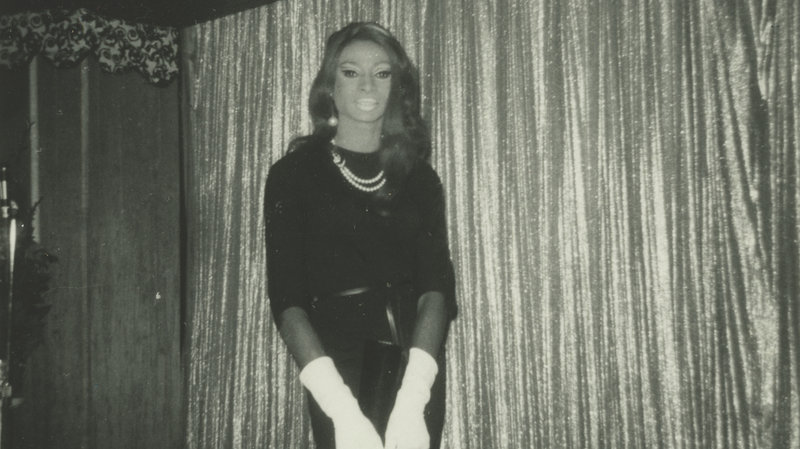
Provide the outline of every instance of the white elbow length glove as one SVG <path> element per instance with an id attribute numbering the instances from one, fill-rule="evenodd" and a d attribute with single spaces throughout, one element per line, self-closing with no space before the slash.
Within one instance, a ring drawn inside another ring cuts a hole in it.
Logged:
<path id="1" fill-rule="evenodd" d="M 396 400 L 387 425 L 385 449 L 429 449 L 430 439 L 424 418 L 424 409 L 430 398 L 430 391 L 438 371 L 438 366 L 434 358 L 426 352 L 418 348 L 410 348 L 409 359 L 400 389 L 397 394 Z"/>
<path id="2" fill-rule="evenodd" d="M 357 401 L 350 390 L 344 382 L 330 357 L 324 356 L 313 360 L 304 367 L 300 374 L 300 381 L 310 392 L 324 413 L 333 420 L 336 449 L 383 449 L 380 437 L 372 424 L 360 409 Z"/>

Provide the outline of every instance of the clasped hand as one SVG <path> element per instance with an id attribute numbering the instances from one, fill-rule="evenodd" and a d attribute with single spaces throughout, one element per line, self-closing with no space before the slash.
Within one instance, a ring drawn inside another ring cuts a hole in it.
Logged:
<path id="1" fill-rule="evenodd" d="M 390 416 L 387 427 L 385 449 L 429 449 L 430 443 L 430 439 L 424 418 L 424 403 L 419 404 L 409 392 L 401 389 L 398 395 L 395 406 Z"/>
<path id="2" fill-rule="evenodd" d="M 390 416 L 386 430 L 385 447 L 381 442 L 377 432 L 369 420 L 362 414 L 350 416 L 345 419 L 338 419 L 334 422 L 336 449 L 429 449 L 429 436 L 422 411 L 417 409 L 399 395 L 398 400 Z"/>
<path id="3" fill-rule="evenodd" d="M 412 347 L 409 352 L 409 360 L 400 390 L 398 391 L 396 401 L 387 425 L 385 449 L 429 449 L 430 443 L 430 438 L 424 418 L 424 409 L 430 397 L 430 392 L 439 368 L 431 355 L 417 347 Z"/>

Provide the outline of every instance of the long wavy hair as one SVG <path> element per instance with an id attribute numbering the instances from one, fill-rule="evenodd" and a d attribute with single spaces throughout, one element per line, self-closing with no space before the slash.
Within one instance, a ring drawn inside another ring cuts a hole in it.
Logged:
<path id="1" fill-rule="evenodd" d="M 428 160 L 431 148 L 429 129 L 420 112 L 420 92 L 418 71 L 397 39 L 385 28 L 373 22 L 354 22 L 333 33 L 327 40 L 321 65 L 311 87 L 308 106 L 313 125 L 312 139 L 320 141 L 330 141 L 335 135 L 337 130 L 328 123 L 329 118 L 338 114 L 332 97 L 340 55 L 345 47 L 354 41 L 367 41 L 375 43 L 385 50 L 391 61 L 391 89 L 382 125 L 381 160 L 389 182 L 395 184 L 401 181 L 412 167 L 416 159 Z"/>

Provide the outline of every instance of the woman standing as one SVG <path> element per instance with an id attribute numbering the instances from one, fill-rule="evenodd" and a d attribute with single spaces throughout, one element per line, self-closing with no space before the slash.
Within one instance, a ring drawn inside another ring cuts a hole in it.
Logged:
<path id="1" fill-rule="evenodd" d="M 427 128 L 420 115 L 420 94 L 416 70 L 398 41 L 384 28 L 374 23 L 352 23 L 328 37 L 322 64 L 312 86 L 309 104 L 314 133 L 293 141 L 286 156 L 272 166 L 267 180 L 265 203 L 269 295 L 274 318 L 290 352 L 301 369 L 300 380 L 308 391 L 313 433 L 318 448 L 356 449 L 384 448 L 380 435 L 384 435 L 386 449 L 438 448 L 443 425 L 445 365 L 442 348 L 450 319 L 455 316 L 454 281 L 447 240 L 442 184 L 427 161 L 431 146 Z"/>

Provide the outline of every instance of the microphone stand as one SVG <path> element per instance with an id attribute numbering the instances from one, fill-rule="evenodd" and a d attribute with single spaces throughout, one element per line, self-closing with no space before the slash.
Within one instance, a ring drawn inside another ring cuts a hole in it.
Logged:
<path id="1" fill-rule="evenodd" d="M 0 169 L 0 248 L 4 252 L 0 256 L 0 399 L 2 403 L 0 409 L 0 449 L 7 449 L 11 446 L 8 438 L 10 430 L 8 414 L 11 406 L 12 396 L 12 386 L 10 381 L 12 328 L 14 259 L 16 247 L 16 225 L 14 209 L 8 197 L 7 186 L 7 167 L 3 166 Z"/>

